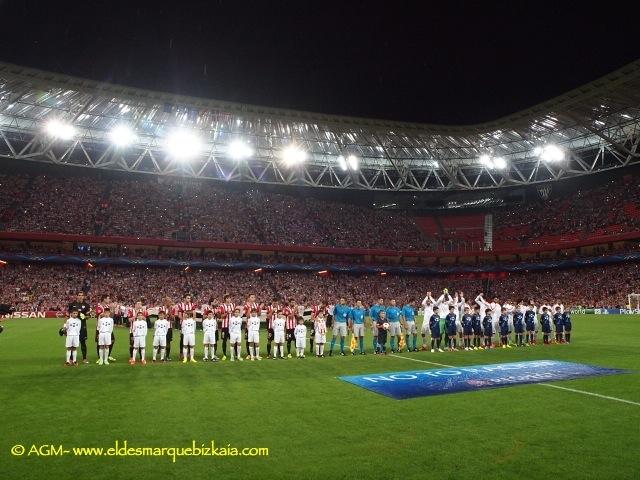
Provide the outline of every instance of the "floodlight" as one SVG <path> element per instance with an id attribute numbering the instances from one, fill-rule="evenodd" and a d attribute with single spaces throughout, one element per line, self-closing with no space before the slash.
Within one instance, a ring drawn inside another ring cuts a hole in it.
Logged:
<path id="1" fill-rule="evenodd" d="M 135 133 L 128 126 L 124 125 L 119 125 L 114 127 L 109 134 L 109 138 L 114 145 L 121 148 L 133 143 L 136 137 Z"/>
<path id="2" fill-rule="evenodd" d="M 63 140 L 68 140 L 72 139 L 76 132 L 75 128 L 70 124 L 68 124 L 56 119 L 48 121 L 46 125 L 46 130 L 48 134 L 56 138 Z"/>
<path id="3" fill-rule="evenodd" d="M 231 143 L 228 148 L 228 152 L 231 157 L 236 160 L 246 159 L 252 156 L 254 152 L 250 145 L 244 142 L 238 140 Z"/>
<path id="4" fill-rule="evenodd" d="M 297 164 L 304 162 L 307 158 L 307 152 L 294 145 L 290 145 L 284 149 L 282 153 L 282 157 L 286 164 L 290 165 Z"/>
<path id="5" fill-rule="evenodd" d="M 348 168 L 348 166 L 344 156 L 340 155 L 337 159 L 338 160 L 338 164 L 343 171 L 346 171 Z"/>
<path id="6" fill-rule="evenodd" d="M 359 165 L 359 158 L 352 154 L 347 157 L 347 161 L 348 165 L 351 170 L 357 170 Z"/>
<path id="7" fill-rule="evenodd" d="M 563 150 L 557 146 L 552 144 L 550 144 L 543 147 L 541 152 L 539 156 L 544 161 L 548 161 L 552 162 L 561 161 L 565 158 L 565 154 Z"/>
<path id="8" fill-rule="evenodd" d="M 497 157 L 493 159 L 494 167 L 497 169 L 502 169 L 506 168 L 507 164 L 506 160 L 502 157 Z"/>
<path id="9" fill-rule="evenodd" d="M 491 158 L 488 154 L 484 154 L 479 157 L 479 162 L 483 165 L 489 168 L 493 167 L 493 162 Z"/>
<path id="10" fill-rule="evenodd" d="M 186 130 L 176 130 L 170 134 L 167 140 L 166 146 L 169 153 L 172 157 L 183 160 L 195 157 L 202 151 L 202 143 L 199 137 L 193 132 Z"/>

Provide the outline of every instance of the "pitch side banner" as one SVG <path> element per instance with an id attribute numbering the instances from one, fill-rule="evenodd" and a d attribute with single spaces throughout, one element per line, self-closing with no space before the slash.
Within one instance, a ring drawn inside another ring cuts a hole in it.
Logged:
<path id="1" fill-rule="evenodd" d="M 395 399 L 401 399 L 461 392 L 489 388 L 506 387 L 506 386 L 574 379 L 584 377 L 628 373 L 627 370 L 608 368 L 590 365 L 550 360 L 520 362 L 457 367 L 453 368 L 405 371 L 378 374 L 338 377 L 342 380 Z"/>

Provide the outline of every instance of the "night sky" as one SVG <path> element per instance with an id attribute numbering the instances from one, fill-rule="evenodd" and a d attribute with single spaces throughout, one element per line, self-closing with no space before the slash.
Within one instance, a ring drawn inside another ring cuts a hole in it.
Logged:
<path id="1" fill-rule="evenodd" d="M 627 3 L 605 2 L 597 10 L 584 2 L 443 2 L 357 1 L 289 2 L 267 1 L 153 2 L 0 0 L 0 61 L 145 88 L 232 101 L 349 115 L 447 124 L 466 124 L 494 119 L 538 103 L 594 79 L 640 57 L 640 37 L 637 33 L 637 19 Z"/>

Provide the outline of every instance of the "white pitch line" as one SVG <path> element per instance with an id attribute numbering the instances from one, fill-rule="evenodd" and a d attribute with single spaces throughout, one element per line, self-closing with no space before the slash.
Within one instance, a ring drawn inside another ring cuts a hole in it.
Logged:
<path id="1" fill-rule="evenodd" d="M 536 385 L 539 385 L 559 389 L 596 397 L 621 402 L 638 406 L 640 406 L 640 402 L 636 402 L 624 399 L 619 398 L 590 392 L 586 391 L 569 388 L 551 384 L 544 383 L 540 383 Z"/>
<path id="2" fill-rule="evenodd" d="M 581 390 L 574 389 L 546 383 L 538 383 L 532 385 L 539 385 L 559 389 L 573 392 L 596 397 L 620 402 L 635 405 L 640 406 L 640 402 L 636 402 L 628 400 Z M 435 365 L 450 368 L 456 368 L 455 366 L 447 365 L 429 361 L 411 358 L 406 357 L 394 354 L 390 354 L 390 356 L 402 359 Z"/>
<path id="3" fill-rule="evenodd" d="M 440 366 L 450 368 L 455 368 L 454 366 L 433 362 L 406 357 L 394 354 L 390 354 L 391 357 L 394 357 L 407 360 L 424 363 Z"/>

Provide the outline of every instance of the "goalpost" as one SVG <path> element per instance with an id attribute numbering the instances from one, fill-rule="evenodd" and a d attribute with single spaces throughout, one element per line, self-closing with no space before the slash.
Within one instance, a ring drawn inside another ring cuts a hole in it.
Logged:
<path id="1" fill-rule="evenodd" d="M 628 303 L 627 307 L 630 309 L 637 310 L 635 309 L 640 309 L 640 294 L 638 293 L 630 293 L 632 294 L 628 294 Z"/>

